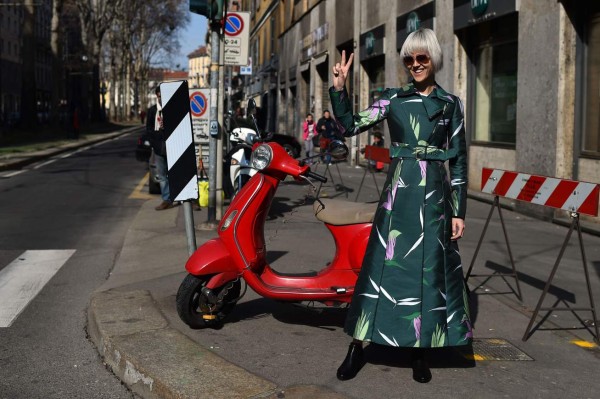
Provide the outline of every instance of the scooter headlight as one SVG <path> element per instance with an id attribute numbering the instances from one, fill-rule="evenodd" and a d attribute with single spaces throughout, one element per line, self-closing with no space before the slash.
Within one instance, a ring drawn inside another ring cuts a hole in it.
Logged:
<path id="1" fill-rule="evenodd" d="M 259 146 L 254 150 L 252 154 L 251 161 L 253 168 L 260 170 L 264 169 L 270 165 L 272 158 L 272 150 L 270 146 L 264 144 Z"/>

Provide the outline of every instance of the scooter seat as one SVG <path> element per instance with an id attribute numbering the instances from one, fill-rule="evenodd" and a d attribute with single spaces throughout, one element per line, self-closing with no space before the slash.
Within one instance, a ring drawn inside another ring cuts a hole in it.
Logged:
<path id="1" fill-rule="evenodd" d="M 325 223 L 333 225 L 346 225 L 364 223 L 372 223 L 377 207 L 377 203 L 358 203 L 334 199 L 321 199 L 313 203 L 313 210 L 317 219 Z"/>

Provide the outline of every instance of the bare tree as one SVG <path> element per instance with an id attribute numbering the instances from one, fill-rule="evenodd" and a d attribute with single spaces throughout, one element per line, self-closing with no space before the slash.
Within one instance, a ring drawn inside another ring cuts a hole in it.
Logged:
<path id="1" fill-rule="evenodd" d="M 20 121 L 22 126 L 26 128 L 30 128 L 37 125 L 36 104 L 35 53 L 36 48 L 35 33 L 35 5 L 33 0 L 25 0 L 23 5 L 24 17 L 22 32 L 23 38 L 22 57 L 23 64 L 22 75 Z"/>
<path id="2" fill-rule="evenodd" d="M 138 112 L 147 106 L 148 72 L 152 66 L 167 65 L 179 48 L 177 30 L 185 26 L 188 20 L 187 1 L 183 0 L 166 0 L 162 2 L 149 2 L 142 0 L 129 0 L 121 4 L 115 15 L 113 24 L 107 32 L 108 44 L 104 59 L 110 67 L 111 84 L 110 88 L 111 108 L 111 117 L 121 120 L 127 117 L 133 111 Z"/>
<path id="3" fill-rule="evenodd" d="M 148 81 L 148 72 L 152 66 L 163 65 L 168 66 L 180 47 L 177 31 L 186 25 L 189 20 L 189 14 L 187 10 L 187 0 L 168 0 L 162 3 L 144 3 L 146 8 L 138 14 L 136 34 L 132 35 L 132 48 L 134 71 L 134 79 L 136 86 L 136 104 L 143 106 L 147 105 Z M 142 99 L 138 98 L 141 93 Z"/>
<path id="4" fill-rule="evenodd" d="M 51 119 L 55 124 L 58 118 L 59 102 L 62 96 L 63 90 L 62 84 L 63 82 L 63 67 L 61 49 L 62 51 L 61 40 L 64 32 L 61 29 L 61 19 L 64 0 L 54 0 L 52 3 L 52 8 L 51 31 L 50 42 L 52 62 L 52 81 L 51 104 Z"/>
<path id="5" fill-rule="evenodd" d="M 92 121 L 98 121 L 100 117 L 100 100 L 99 96 L 100 83 L 99 68 L 102 45 L 105 34 L 114 22 L 116 10 L 120 8 L 124 0 L 74 0 L 79 10 L 82 27 L 82 39 L 90 54 L 89 58 L 92 63 L 92 88 L 91 92 L 92 100 Z"/>

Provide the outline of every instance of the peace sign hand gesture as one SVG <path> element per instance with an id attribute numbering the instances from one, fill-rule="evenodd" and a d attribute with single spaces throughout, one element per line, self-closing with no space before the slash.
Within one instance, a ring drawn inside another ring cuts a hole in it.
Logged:
<path id="1" fill-rule="evenodd" d="M 352 52 L 346 62 L 346 57 L 345 50 L 343 50 L 342 53 L 341 63 L 336 63 L 333 69 L 333 85 L 335 89 L 339 91 L 343 89 L 348 75 L 348 72 L 352 64 L 354 55 Z"/>

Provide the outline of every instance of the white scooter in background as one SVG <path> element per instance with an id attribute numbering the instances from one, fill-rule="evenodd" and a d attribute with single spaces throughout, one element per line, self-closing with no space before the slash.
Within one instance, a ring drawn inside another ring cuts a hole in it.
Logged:
<path id="1" fill-rule="evenodd" d="M 257 132 L 253 129 L 239 126 L 231 130 L 229 137 L 231 148 L 226 155 L 224 159 L 225 164 L 224 167 L 226 174 L 228 168 L 229 181 L 225 182 L 224 187 L 226 197 L 233 198 L 237 193 L 250 179 L 257 171 L 253 169 L 250 163 L 250 158 L 252 151 L 252 146 L 259 138 Z"/>

